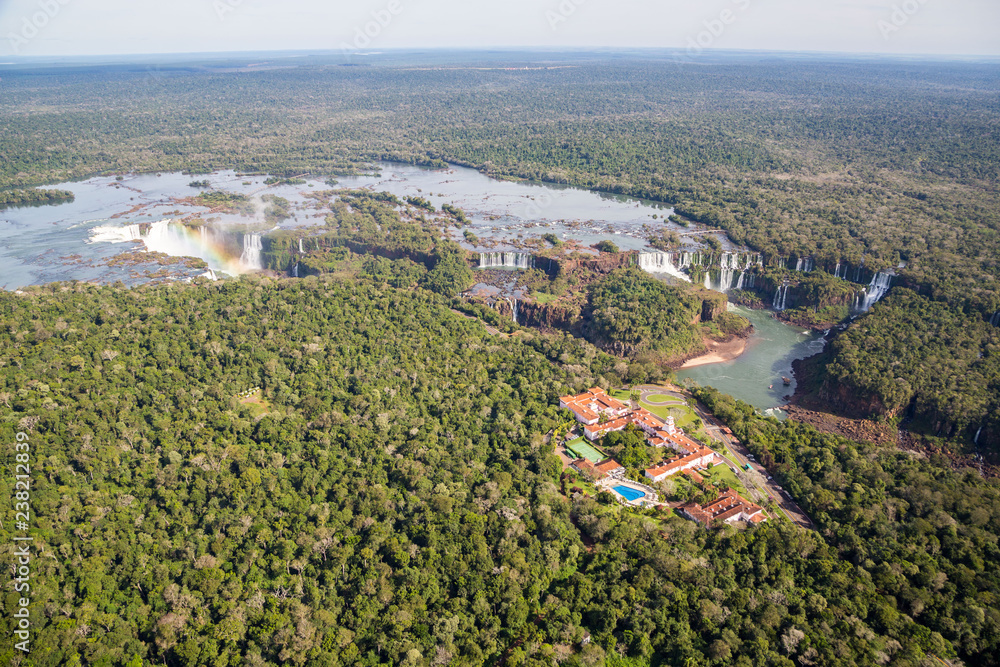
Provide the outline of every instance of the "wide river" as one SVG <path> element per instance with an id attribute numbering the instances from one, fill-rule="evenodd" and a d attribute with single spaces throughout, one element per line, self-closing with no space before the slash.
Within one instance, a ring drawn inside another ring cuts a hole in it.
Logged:
<path id="1" fill-rule="evenodd" d="M 131 266 L 114 265 L 113 257 L 125 251 L 145 248 L 173 256 L 197 256 L 218 273 L 240 273 L 239 257 L 219 257 L 214 248 L 198 248 L 198 239 L 186 239 L 179 225 L 169 233 L 158 233 L 145 244 L 127 231 L 135 223 L 152 223 L 199 214 L 208 210 L 187 200 L 202 191 L 188 185 L 195 180 L 207 180 L 212 188 L 256 197 L 259 213 L 265 207 L 259 198 L 269 193 L 290 200 L 294 216 L 282 222 L 281 227 L 315 227 L 320 234 L 326 213 L 318 207 L 308 193 L 331 188 L 324 180 L 310 179 L 304 184 L 265 187 L 265 176 L 243 176 L 227 170 L 211 174 L 194 176 L 177 173 L 146 174 L 100 177 L 50 186 L 74 192 L 76 200 L 62 205 L 0 209 L 0 287 L 6 289 L 71 280 L 135 284 L 149 280 Z M 683 231 L 679 226 L 663 220 L 674 211 L 666 204 L 563 186 L 525 182 L 498 181 L 469 168 L 433 169 L 382 162 L 376 174 L 338 178 L 337 188 L 368 188 L 404 196 L 423 196 L 438 207 L 447 202 L 464 210 L 471 221 L 471 231 L 483 241 L 483 250 L 511 250 L 522 240 L 548 233 L 589 246 L 607 238 L 626 250 L 646 248 L 648 235 L 668 229 Z M 248 217 L 212 213 L 216 228 L 267 232 L 261 213 Z M 470 249 L 476 249 L 456 229 L 454 237 Z M 174 268 L 175 278 L 190 277 L 194 273 Z M 161 268 L 151 262 L 150 273 Z"/>
<path id="2" fill-rule="evenodd" d="M 123 282 L 129 286 L 163 278 L 164 270 L 156 260 L 145 261 L 144 249 L 172 256 L 194 256 L 203 259 L 217 274 L 237 274 L 247 269 L 243 256 L 221 256 L 217 247 L 200 247 L 205 240 L 168 221 L 206 211 L 187 200 L 200 191 L 188 185 L 193 180 L 208 180 L 212 188 L 249 195 L 275 194 L 291 201 L 294 214 L 280 226 L 322 230 L 325 214 L 308 193 L 331 188 L 323 180 L 309 180 L 303 185 L 284 185 L 265 189 L 265 176 L 243 176 L 227 170 L 204 176 L 170 173 L 99 177 L 52 186 L 74 192 L 76 201 L 58 206 L 16 208 L 0 211 L 0 287 L 7 289 L 59 281 Z M 673 211 L 665 204 L 556 185 L 495 180 L 469 168 L 430 169 L 383 162 L 377 174 L 340 178 L 337 187 L 369 188 L 402 196 L 420 195 L 439 207 L 447 202 L 466 210 L 473 232 L 491 248 L 509 249 L 521 242 L 548 233 L 586 245 L 608 238 L 625 250 L 648 249 L 647 238 L 668 229 L 684 230 L 664 220 Z M 791 376 L 791 362 L 822 349 L 822 338 L 776 321 L 767 313 L 739 309 L 757 328 L 745 354 L 733 361 L 683 370 L 678 376 L 716 387 L 765 411 L 786 403 L 782 397 L 795 387 L 783 387 L 781 376 Z M 258 216 L 214 215 L 216 227 L 265 232 L 268 228 Z M 172 265 L 166 272 L 172 279 L 188 279 L 205 271 Z M 136 223 L 158 223 L 157 233 L 138 236 Z M 118 254 L 133 251 L 133 260 L 124 266 L 114 260 Z"/>
<path id="3" fill-rule="evenodd" d="M 759 411 L 782 418 L 785 414 L 776 408 L 789 402 L 785 397 L 793 393 L 796 385 L 792 371 L 792 362 L 821 352 L 825 344 L 823 334 L 788 325 L 772 317 L 770 312 L 730 306 L 731 310 L 749 319 L 755 328 L 745 352 L 735 360 L 683 369 L 677 372 L 678 380 L 690 379 L 703 386 L 710 386 L 756 407 Z M 792 379 L 792 385 L 786 387 L 782 380 L 783 376 Z"/>

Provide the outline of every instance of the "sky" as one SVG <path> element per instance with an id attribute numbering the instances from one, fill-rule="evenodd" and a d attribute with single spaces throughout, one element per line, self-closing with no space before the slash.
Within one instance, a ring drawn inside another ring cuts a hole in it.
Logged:
<path id="1" fill-rule="evenodd" d="M 1000 55 L 1000 0 L 350 0 L 6 0 L 0 0 L 0 56 L 57 56 L 252 51 L 484 47 L 666 47 L 698 52 L 709 49 L 741 49 L 889 54 Z"/>

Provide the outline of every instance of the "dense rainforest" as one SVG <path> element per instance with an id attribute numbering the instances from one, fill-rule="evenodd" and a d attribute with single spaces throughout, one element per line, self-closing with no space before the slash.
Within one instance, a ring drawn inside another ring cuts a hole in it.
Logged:
<path id="1" fill-rule="evenodd" d="M 855 584 L 891 597 L 891 605 L 873 598 L 866 611 L 879 627 L 888 627 L 911 618 L 952 642 L 969 664 L 996 664 L 1000 629 L 1000 552 L 996 549 L 1000 528 L 1000 480 L 983 478 L 975 468 L 953 471 L 946 459 L 864 443 L 852 442 L 791 421 L 779 422 L 756 415 L 752 407 L 709 388 L 696 390 L 694 394 L 724 420 L 802 505 L 832 549 L 855 568 Z"/>
<path id="2" fill-rule="evenodd" d="M 675 358 L 697 350 L 701 344 L 701 337 L 695 324 L 701 318 L 702 302 L 689 287 L 668 285 L 635 268 L 618 270 L 589 286 L 587 293 L 587 305 L 584 314 L 588 339 L 599 346 L 607 348 L 622 356 L 646 352 L 658 353 L 665 359 Z"/>
<path id="3" fill-rule="evenodd" d="M 900 454 L 880 453 L 751 414 L 746 405 L 724 414 L 720 398 L 704 397 L 767 462 L 781 466 L 792 494 L 807 503 L 821 529 L 807 532 L 777 519 L 749 530 L 709 530 L 665 512 L 634 513 L 562 493 L 559 461 L 546 434 L 566 420 L 557 398 L 570 391 L 622 381 L 620 363 L 577 339 L 559 334 L 492 338 L 480 324 L 451 312 L 451 300 L 424 289 L 391 289 L 374 274 L 361 279 L 244 277 L 237 281 L 132 288 L 63 283 L 0 295 L 0 438 L 27 431 L 32 444 L 33 582 L 34 645 L 25 665 L 482 665 L 871 665 L 920 665 L 957 657 L 974 666 L 996 664 L 996 484 Z M 14 592 L 4 587 L 4 609 L 14 609 Z M 10 524 L 3 523 L 0 540 L 10 543 Z M 17 664 L 9 643 L 0 658 Z"/>
<path id="4" fill-rule="evenodd" d="M 442 234 L 441 226 L 451 219 L 427 218 L 424 203 L 403 201 L 389 193 L 364 190 L 333 190 L 313 193 L 313 197 L 330 210 L 325 217 L 325 233 L 303 236 L 302 230 L 282 230 L 265 238 L 262 256 L 265 267 L 287 271 L 291 266 L 299 276 L 351 273 L 369 275 L 395 287 L 420 286 L 446 296 L 456 296 L 473 285 L 475 278 L 466 252 Z M 728 336 L 742 332 L 750 325 L 743 318 L 725 312 L 725 296 L 686 284 L 669 285 L 634 267 L 616 270 L 604 275 L 576 269 L 571 276 L 579 295 L 570 291 L 568 301 L 557 300 L 557 307 L 571 309 L 580 298 L 579 311 L 565 318 L 562 329 L 581 335 L 600 348 L 638 363 L 650 379 L 664 376 L 652 368 L 702 349 L 705 335 Z M 518 275 L 518 279 L 536 288 L 561 292 L 570 281 L 564 276 L 555 279 L 539 270 Z M 506 329 L 510 323 L 481 308 L 471 311 Z M 349 270 L 354 250 L 363 258 L 360 269 Z M 493 305 L 504 307 L 504 315 L 510 318 L 509 303 L 501 299 Z M 698 327 L 698 323 L 715 320 L 715 325 L 706 331 Z M 460 210 L 458 215 L 452 213 L 453 219 L 465 218 Z M 486 306 L 479 301 L 473 300 L 471 305 Z M 306 255 L 298 251 L 309 246 Z"/>
<path id="5" fill-rule="evenodd" d="M 238 61 L 196 61 L 177 65 L 5 68 L 0 86 L 0 189 L 23 188 L 110 172 L 184 170 L 199 173 L 223 167 L 289 176 L 357 172 L 385 159 L 443 167 L 450 160 L 501 178 L 530 178 L 646 197 L 672 204 L 683 217 L 725 230 L 732 240 L 773 257 L 810 256 L 828 273 L 838 264 L 899 271 L 893 284 L 913 289 L 921 311 L 944 304 L 956 319 L 995 321 L 1000 310 L 1000 212 L 997 207 L 1000 160 L 1000 71 L 989 63 L 878 62 L 825 58 L 747 60 L 726 56 L 681 63 L 656 52 L 613 58 L 583 54 L 507 54 L 499 65 L 495 55 L 473 54 L 392 54 L 351 61 L 315 56 L 295 60 L 267 59 L 251 68 Z M 831 321 L 848 311 L 836 284 L 804 286 L 832 302 L 823 314 L 799 310 L 790 317 L 807 324 Z M 897 348 L 900 362 L 911 367 L 935 363 L 922 346 Z M 884 313 L 896 329 L 908 326 L 901 308 Z M 943 421 L 962 422 L 957 396 Z M 915 415 L 921 423 L 940 421 L 934 413 Z M 984 439 L 995 446 L 1000 435 L 985 432 Z M 862 390 L 871 385 L 858 376 L 853 385 Z M 874 405 L 881 399 L 874 393 L 861 397 Z"/>
<path id="6" fill-rule="evenodd" d="M 16 189 L 0 191 L 0 210 L 16 206 L 41 206 L 68 202 L 74 199 L 73 193 L 65 190 L 59 190 L 31 188 L 29 189 Z"/>
<path id="7" fill-rule="evenodd" d="M 382 193 L 334 190 L 314 194 L 326 217 L 303 257 L 289 229 L 265 238 L 262 258 L 269 269 L 299 269 L 300 280 L 245 276 L 237 280 L 139 287 L 59 284 L 0 294 L 0 440 L 27 433 L 31 443 L 33 651 L 25 657 L 4 642 L 0 660 L 23 665 L 391 665 L 882 665 L 999 664 L 999 483 L 941 457 L 855 442 L 766 417 L 712 390 L 695 391 L 811 516 L 817 530 L 800 530 L 779 517 L 757 527 L 707 529 L 662 510 L 629 511 L 573 493 L 549 435 L 571 421 L 557 397 L 589 387 L 641 383 L 664 375 L 652 356 L 692 349 L 706 303 L 629 268 L 580 286 L 578 307 L 591 341 L 636 358 L 615 358 L 564 332 L 495 336 L 457 310 L 512 330 L 494 311 L 451 298 L 474 280 L 463 250 L 440 234 L 441 225 L 463 225 L 463 212 Z M 315 56 L 258 67 L 209 61 L 151 69 L 131 66 L 4 68 L 0 80 L 0 203 L 54 203 L 69 193 L 35 188 L 100 173 L 231 168 L 280 178 L 370 171 L 379 160 L 469 165 L 495 177 L 537 179 L 653 198 L 769 257 L 812 256 L 819 269 L 803 277 L 768 264 L 760 276 L 768 285 L 794 279 L 802 292 L 833 304 L 825 315 L 789 305 L 793 319 L 836 317 L 850 291 L 828 272 L 837 263 L 898 271 L 891 294 L 847 327 L 816 362 L 815 393 L 829 406 L 980 445 L 1000 438 L 997 311 L 1000 307 L 1000 98 L 996 66 L 965 63 L 888 63 L 807 59 L 667 61 L 653 54 L 620 58 L 566 56 L 513 54 L 502 65 L 541 67 L 506 70 L 485 55 L 429 55 L 423 68 L 392 54 L 350 66 Z M 240 212 L 247 202 L 200 192 L 203 203 Z M 264 213 L 273 225 L 288 215 L 288 201 L 274 197 Z M 3 610 L 16 609 L 18 595 L 4 586 Z M 4 517 L 13 515 L 12 495 L 0 494 Z M 12 544 L 12 523 L 2 522 L 0 542 Z M 15 620 L 4 613 L 0 632 L 10 638 Z M 2 459 L 5 481 L 14 478 L 14 459 Z M 723 315 L 713 327 L 737 330 Z"/>
<path id="8" fill-rule="evenodd" d="M 917 423 L 919 430 L 950 438 L 965 433 L 975 440 L 1000 438 L 1000 328 L 980 320 L 970 320 L 940 302 L 923 300 L 912 291 L 902 288 L 895 291 L 866 318 L 836 338 L 824 356 L 828 361 L 825 379 L 818 395 L 831 403 L 847 407 L 860 417 L 886 414 Z"/>

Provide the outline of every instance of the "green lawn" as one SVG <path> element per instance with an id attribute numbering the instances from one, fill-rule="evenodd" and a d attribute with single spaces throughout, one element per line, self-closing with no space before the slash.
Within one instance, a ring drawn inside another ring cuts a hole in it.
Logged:
<path id="1" fill-rule="evenodd" d="M 689 431 L 693 431 L 692 425 L 697 417 L 696 413 L 686 403 L 669 406 L 657 406 L 640 400 L 640 406 L 664 420 L 669 416 L 674 417 L 675 425 L 679 428 Z M 628 391 L 616 390 L 610 395 L 620 400 L 629 400 L 630 396 Z M 674 398 L 670 396 L 657 394 L 655 397 Z"/>
<path id="2" fill-rule="evenodd" d="M 686 405 L 670 408 L 670 414 L 674 417 L 676 426 L 683 429 L 687 429 L 692 426 L 694 422 L 698 417 L 694 410 Z"/>
<path id="3" fill-rule="evenodd" d="M 701 474 L 708 481 L 712 483 L 721 482 L 735 489 L 742 494 L 745 493 L 745 489 L 736 476 L 727 464 L 723 463 L 717 465 Z"/>
<path id="4" fill-rule="evenodd" d="M 653 394 L 646 396 L 647 400 L 658 403 L 661 402 L 673 401 L 682 402 L 682 400 L 674 396 L 665 394 Z"/>

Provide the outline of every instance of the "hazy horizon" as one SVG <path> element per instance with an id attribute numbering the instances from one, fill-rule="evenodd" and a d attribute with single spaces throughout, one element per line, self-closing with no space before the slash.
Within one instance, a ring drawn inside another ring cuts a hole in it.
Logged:
<path id="1" fill-rule="evenodd" d="M 364 3 L 323 5 L 316 0 L 291 0 L 280 5 L 262 0 L 180 0 L 169 5 L 145 5 L 140 9 L 123 0 L 0 0 L 0 57 L 149 56 L 253 52 L 458 49 L 573 50 L 630 49 L 679 49 L 699 53 L 709 50 L 872 55 L 985 57 L 1000 56 L 1000 43 L 993 31 L 1000 22 L 1000 4 L 985 0 L 832 0 L 823 4 L 812 0 L 719 0 L 708 3 L 679 2 L 654 4 L 644 0 L 512 0 L 506 4 L 471 6 L 454 0 L 370 0 Z"/>
<path id="2" fill-rule="evenodd" d="M 431 55 L 462 54 L 488 55 L 493 53 L 528 56 L 554 55 L 664 57 L 676 56 L 686 61 L 695 61 L 685 49 L 664 47 L 648 47 L 638 48 L 591 46 L 572 47 L 522 46 L 499 46 L 474 47 L 404 47 L 352 52 L 348 54 L 337 49 L 196 51 L 186 52 L 152 52 L 89 54 L 41 54 L 37 55 L 15 54 L 0 55 L 0 66 L 37 63 L 61 63 L 74 62 L 100 64 L 141 64 L 153 60 L 160 63 L 183 62 L 191 60 L 220 60 L 263 57 L 277 59 L 296 59 L 334 57 L 346 57 L 357 65 L 357 58 L 390 57 L 394 55 L 425 54 Z M 797 50 L 753 49 L 703 49 L 696 55 L 703 59 L 737 57 L 741 55 L 875 61 L 974 62 L 1000 62 L 1000 54 L 876 53 Z"/>

